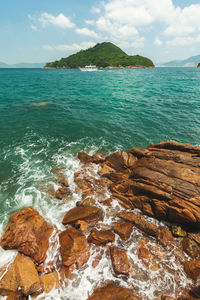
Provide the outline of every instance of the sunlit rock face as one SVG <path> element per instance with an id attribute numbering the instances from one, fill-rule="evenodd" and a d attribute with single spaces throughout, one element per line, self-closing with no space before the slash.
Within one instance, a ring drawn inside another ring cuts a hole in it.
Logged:
<path id="1" fill-rule="evenodd" d="M 0 241 L 1 245 L 5 250 L 16 249 L 20 254 L 12 261 L 0 268 L 0 292 L 1 296 L 26 297 L 31 295 L 35 298 L 42 299 L 48 297 L 55 299 L 78 300 L 96 300 L 101 299 L 118 300 L 129 299 L 133 300 L 140 299 L 148 300 L 197 299 L 200 294 L 199 276 L 200 246 L 200 209 L 199 205 L 200 173 L 200 147 L 183 144 L 172 141 L 168 141 L 147 147 L 146 149 L 136 148 L 126 151 L 118 151 L 105 157 L 94 154 L 90 155 L 84 152 L 79 153 L 78 157 L 81 161 L 76 160 L 77 167 L 69 177 L 60 174 L 55 175 L 57 183 L 55 190 L 48 194 L 49 198 L 55 205 L 55 214 L 57 202 L 63 207 L 55 225 L 49 223 L 32 207 L 25 208 L 11 215 Z"/>

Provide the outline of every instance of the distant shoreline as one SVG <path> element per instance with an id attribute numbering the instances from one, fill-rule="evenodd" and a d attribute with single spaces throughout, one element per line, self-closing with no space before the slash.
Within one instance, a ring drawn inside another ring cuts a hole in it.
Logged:
<path id="1" fill-rule="evenodd" d="M 115 67 L 109 66 L 111 67 L 107 67 L 103 68 L 101 67 L 98 69 L 153 69 L 157 67 L 154 66 L 148 66 L 150 67 L 144 66 L 132 66 L 122 67 L 124 66 Z M 43 69 L 80 69 L 78 68 L 67 68 L 61 67 L 63 68 L 55 67 L 43 67 Z"/>

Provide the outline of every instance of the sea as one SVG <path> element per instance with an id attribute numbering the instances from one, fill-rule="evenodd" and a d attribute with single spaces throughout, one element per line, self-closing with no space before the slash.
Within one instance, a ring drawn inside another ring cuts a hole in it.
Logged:
<path id="1" fill-rule="evenodd" d="M 96 72 L 83 72 L 79 70 L 17 69 L 0 69 L 0 234 L 2 234 L 8 221 L 9 215 L 24 207 L 33 206 L 49 223 L 56 224 L 59 229 L 63 230 L 61 222 L 64 215 L 79 200 L 73 179 L 74 173 L 82 168 L 76 156 L 79 151 L 85 151 L 105 155 L 117 150 L 125 150 L 135 147 L 145 147 L 153 143 L 171 139 L 181 142 L 196 145 L 200 145 L 200 70 L 195 68 L 156 68 L 154 69 L 125 69 L 103 70 Z M 67 295 L 62 291 L 58 294 L 44 297 L 47 299 L 55 299 L 86 300 L 95 285 L 88 277 L 90 272 L 83 276 L 77 283 L 73 283 L 68 289 Z M 69 181 L 73 196 L 70 202 L 64 203 L 53 198 L 49 191 L 58 187 L 57 179 L 54 173 L 55 168 L 62 169 L 65 177 Z M 143 291 L 144 299 L 154 299 L 158 285 L 151 286 L 151 291 L 142 281 L 138 283 Z M 17 255 L 15 251 L 5 251 L 0 248 L 0 267 Z M 93 282 L 95 277 L 100 280 L 113 278 L 110 270 L 106 269 L 107 264 L 105 259 L 105 266 L 106 274 L 96 275 L 92 272 Z M 170 282 L 168 277 L 163 283 Z M 182 282 L 186 280 L 182 274 Z M 176 286 L 171 288 L 175 292 Z"/>

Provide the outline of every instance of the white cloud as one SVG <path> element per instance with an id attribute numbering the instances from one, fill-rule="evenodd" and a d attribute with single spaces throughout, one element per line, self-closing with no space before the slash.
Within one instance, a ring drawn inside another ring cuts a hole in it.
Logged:
<path id="1" fill-rule="evenodd" d="M 70 18 L 66 17 L 64 14 L 60 13 L 59 15 L 55 16 L 52 15 L 47 13 L 42 13 L 39 19 L 39 20 L 42 25 L 42 27 L 45 27 L 49 25 L 53 25 L 64 29 L 68 28 L 72 28 L 75 27 L 75 24 L 71 22 Z"/>
<path id="2" fill-rule="evenodd" d="M 200 35 L 193 37 L 175 37 L 174 39 L 170 40 L 169 39 L 166 43 L 167 46 L 183 46 L 190 45 L 200 42 Z"/>
<path id="3" fill-rule="evenodd" d="M 85 23 L 88 25 L 93 25 L 94 26 L 95 25 L 95 21 L 93 20 L 85 20 Z"/>
<path id="4" fill-rule="evenodd" d="M 37 27 L 35 25 L 31 25 L 31 29 L 35 31 L 37 31 Z"/>
<path id="5" fill-rule="evenodd" d="M 163 35 L 162 41 L 155 36 L 153 41 L 155 45 L 160 46 L 165 43 L 167 37 L 173 37 L 172 40 L 167 42 L 168 45 L 180 45 L 184 43 L 193 43 L 200 33 L 200 23 L 199 19 L 200 13 L 200 4 L 189 5 L 183 8 L 174 5 L 172 0 L 110 0 L 102 2 L 101 15 L 95 20 L 90 20 L 86 21 L 87 24 L 94 26 L 111 40 L 119 44 L 125 44 L 136 45 L 141 47 L 144 45 L 145 37 L 150 27 L 155 29 L 156 35 Z"/>
<path id="6" fill-rule="evenodd" d="M 87 28 L 78 28 L 74 31 L 77 31 L 75 32 L 81 35 L 90 36 L 88 37 L 98 38 L 98 36 L 96 32 Z"/>
<path id="7" fill-rule="evenodd" d="M 163 44 L 163 43 L 159 38 L 155 38 L 154 43 L 156 46 L 162 46 Z"/>
<path id="8" fill-rule="evenodd" d="M 78 51 L 87 49 L 94 46 L 96 44 L 93 42 L 83 42 L 79 44 L 76 44 L 76 43 L 69 45 L 57 45 L 53 46 L 49 45 L 43 45 L 43 49 L 50 51 L 54 50 L 61 51 Z"/>
<path id="9" fill-rule="evenodd" d="M 91 9 L 91 13 L 98 14 L 102 11 L 100 9 L 96 7 L 92 7 Z"/>

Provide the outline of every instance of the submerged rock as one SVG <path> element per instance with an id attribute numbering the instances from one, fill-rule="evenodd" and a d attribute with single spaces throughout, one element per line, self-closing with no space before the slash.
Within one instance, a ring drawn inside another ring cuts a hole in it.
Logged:
<path id="1" fill-rule="evenodd" d="M 49 247 L 49 238 L 53 231 L 54 227 L 48 224 L 44 219 L 36 210 L 31 207 L 29 207 L 19 211 L 15 213 L 10 216 L 8 224 L 5 229 L 4 233 L 0 240 L 0 246 L 5 249 L 18 249 L 22 253 L 33 258 L 38 264 L 42 263 L 46 258 L 46 253 Z"/>
<path id="2" fill-rule="evenodd" d="M 63 265 L 68 266 L 66 267 L 73 265 L 71 264 L 76 264 L 77 268 L 79 268 L 83 266 L 88 260 L 90 256 L 90 247 L 85 236 L 78 230 L 72 227 L 71 227 L 60 233 L 59 237 L 60 245 L 60 251 Z"/>
<path id="3" fill-rule="evenodd" d="M 141 298 L 139 298 L 132 293 L 129 289 L 117 286 L 113 284 L 108 284 L 108 285 L 101 287 L 97 288 L 93 293 L 87 300 L 138 300 Z"/>

